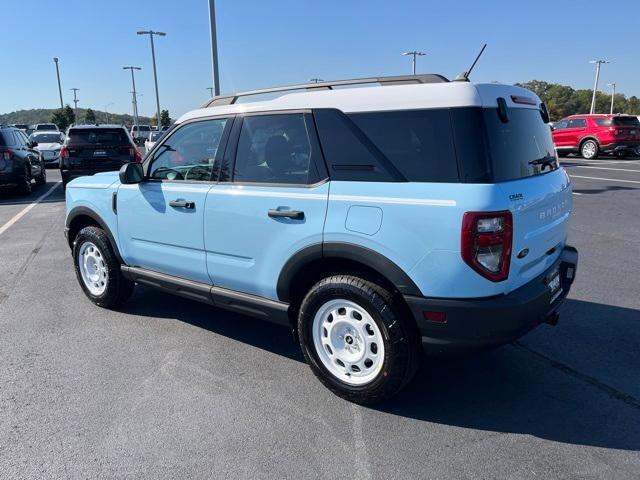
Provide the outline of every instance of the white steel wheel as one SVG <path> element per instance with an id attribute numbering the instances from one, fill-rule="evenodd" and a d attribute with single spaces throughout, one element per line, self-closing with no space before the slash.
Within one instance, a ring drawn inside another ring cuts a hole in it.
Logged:
<path id="1" fill-rule="evenodd" d="M 84 242 L 81 246 L 78 255 L 78 264 L 82 279 L 85 286 L 93 296 L 99 296 L 103 294 L 107 288 L 108 278 L 108 271 L 104 256 L 97 246 L 91 242 Z"/>
<path id="2" fill-rule="evenodd" d="M 323 366 L 336 378 L 349 385 L 355 386 L 366 385 L 375 379 L 382 370 L 385 354 L 383 337 L 379 328 L 374 320 L 364 308 L 352 301 L 344 299 L 335 299 L 326 302 L 318 309 L 313 319 L 312 332 L 313 343 L 317 354 Z"/>

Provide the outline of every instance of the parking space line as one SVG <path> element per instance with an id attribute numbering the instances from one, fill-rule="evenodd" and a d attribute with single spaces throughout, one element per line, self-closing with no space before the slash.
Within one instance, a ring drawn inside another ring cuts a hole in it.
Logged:
<path id="1" fill-rule="evenodd" d="M 618 182 L 631 183 L 640 184 L 640 181 L 629 180 L 617 179 L 608 178 L 592 177 L 586 176 L 570 175 L 571 178 L 576 178 L 587 179 L 596 180 L 607 181 Z"/>
<path id="2" fill-rule="evenodd" d="M 45 193 L 39 197 L 33 202 L 19 212 L 13 217 L 3 225 L 0 228 L 0 235 L 1 235 L 25 215 L 39 203 L 50 195 L 59 185 L 62 181 L 58 181 Z"/>
<path id="3" fill-rule="evenodd" d="M 594 169 L 607 170 L 616 171 L 627 172 L 640 173 L 640 170 L 624 169 L 613 168 L 601 167 L 592 166 L 576 165 L 571 165 L 571 167 L 585 168 Z"/>

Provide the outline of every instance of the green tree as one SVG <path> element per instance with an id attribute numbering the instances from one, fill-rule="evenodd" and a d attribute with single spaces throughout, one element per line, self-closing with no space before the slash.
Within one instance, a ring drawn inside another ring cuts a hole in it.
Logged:
<path id="1" fill-rule="evenodd" d="M 96 123 L 96 115 L 94 111 L 90 108 L 89 107 L 86 111 L 85 116 L 85 122 L 88 124 L 92 124 Z"/>
<path id="2" fill-rule="evenodd" d="M 61 131 L 65 131 L 69 126 L 75 122 L 75 115 L 72 108 L 67 104 L 64 109 L 59 109 L 55 110 L 51 117 L 51 122 L 56 124 Z"/>
<path id="3" fill-rule="evenodd" d="M 168 126 L 172 123 L 172 120 L 169 115 L 169 111 L 167 110 L 162 110 L 160 116 L 161 127 Z"/>

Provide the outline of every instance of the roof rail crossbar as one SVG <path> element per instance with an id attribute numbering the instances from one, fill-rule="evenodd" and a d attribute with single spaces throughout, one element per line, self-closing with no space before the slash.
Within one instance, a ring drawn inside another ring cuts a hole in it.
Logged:
<path id="1" fill-rule="evenodd" d="M 330 81 L 290 85 L 234 93 L 229 95 L 224 95 L 213 97 L 202 105 L 202 108 L 235 104 L 240 97 L 298 90 L 321 90 L 332 89 L 336 87 L 367 84 L 377 84 L 384 86 L 410 84 L 442 83 L 450 81 L 445 77 L 438 74 L 425 74 L 421 75 L 411 75 L 361 78 L 357 79 Z"/>

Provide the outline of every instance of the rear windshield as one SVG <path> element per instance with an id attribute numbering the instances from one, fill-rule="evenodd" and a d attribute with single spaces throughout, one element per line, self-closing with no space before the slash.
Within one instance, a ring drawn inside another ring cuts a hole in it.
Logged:
<path id="1" fill-rule="evenodd" d="M 39 124 L 38 126 L 37 124 L 36 130 L 57 130 L 57 126 L 53 124 Z"/>
<path id="2" fill-rule="evenodd" d="M 626 116 L 624 117 L 614 117 L 612 120 L 613 125 L 616 126 L 640 126 L 640 122 L 637 117 L 630 116 Z"/>
<path id="3" fill-rule="evenodd" d="M 162 134 L 162 132 L 152 132 L 150 135 L 150 140 L 152 141 L 156 141 Z"/>
<path id="4" fill-rule="evenodd" d="M 558 167 L 550 126 L 544 123 L 539 110 L 526 108 L 512 108 L 508 110 L 508 120 L 505 124 L 500 118 L 496 108 L 459 108 L 386 112 L 356 113 L 348 115 L 357 128 L 378 150 L 382 155 L 408 182 L 442 182 L 491 183 L 518 179 L 549 172 Z M 320 120 L 319 127 L 324 149 L 323 129 L 327 123 L 325 118 Z M 370 181 L 389 181 L 384 179 L 377 180 L 373 175 Z M 332 171 L 340 171 L 334 165 L 330 165 Z"/>
<path id="5" fill-rule="evenodd" d="M 121 145 L 127 145 L 130 143 L 127 135 L 124 129 L 120 128 L 106 129 L 108 128 L 92 129 L 87 128 L 85 129 L 70 129 L 67 144 L 70 145 L 90 145 L 94 144 L 99 145 L 107 145 L 112 146 Z"/>
<path id="6" fill-rule="evenodd" d="M 151 127 L 149 126 L 133 126 L 133 131 L 142 131 L 144 132 L 151 131 Z"/>

